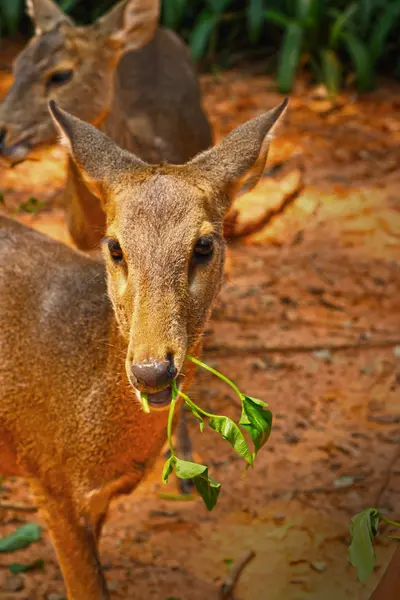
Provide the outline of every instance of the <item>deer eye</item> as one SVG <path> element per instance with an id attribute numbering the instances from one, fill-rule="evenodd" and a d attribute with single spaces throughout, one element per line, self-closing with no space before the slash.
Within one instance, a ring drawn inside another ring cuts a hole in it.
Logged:
<path id="1" fill-rule="evenodd" d="M 114 263 L 118 264 L 122 262 L 124 258 L 122 250 L 118 241 L 113 239 L 109 239 L 107 243 L 109 252 L 112 259 Z"/>
<path id="2" fill-rule="evenodd" d="M 71 69 L 64 69 L 66 70 L 61 70 L 53 72 L 49 77 L 47 81 L 48 85 L 53 85 L 55 86 L 64 84 L 71 80 L 73 75 L 73 70 Z"/>
<path id="3" fill-rule="evenodd" d="M 193 253 L 193 257 L 196 263 L 202 263 L 206 262 L 211 259 L 212 255 L 213 255 L 214 245 L 212 237 L 207 236 L 203 236 L 198 239 L 194 248 Z"/>

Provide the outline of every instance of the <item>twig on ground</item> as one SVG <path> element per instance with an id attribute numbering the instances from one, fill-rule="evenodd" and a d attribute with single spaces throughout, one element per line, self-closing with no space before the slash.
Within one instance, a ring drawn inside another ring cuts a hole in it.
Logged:
<path id="1" fill-rule="evenodd" d="M 395 339 L 391 340 L 385 339 L 366 342 L 361 341 L 342 343 L 322 343 L 305 345 L 273 346 L 269 346 L 265 344 L 254 344 L 244 345 L 240 347 L 230 346 L 224 344 L 218 345 L 209 344 L 205 345 L 205 349 L 209 354 L 220 355 L 224 356 L 228 355 L 232 356 L 244 354 L 273 353 L 281 354 L 298 353 L 307 353 L 319 350 L 341 351 L 355 349 L 365 350 L 382 347 L 382 348 L 400 345 L 400 339 Z"/>
<path id="2" fill-rule="evenodd" d="M 255 552 L 251 550 L 242 554 L 234 564 L 228 574 L 225 578 L 220 588 L 220 596 L 221 600 L 227 600 L 231 598 L 234 590 L 238 582 L 240 576 L 242 572 L 247 565 L 255 556 Z"/>
<path id="3" fill-rule="evenodd" d="M 37 512 L 37 507 L 33 506 L 22 505 L 14 504 L 7 504 L 1 503 L 0 506 L 0 510 L 11 510 L 23 512 Z"/>

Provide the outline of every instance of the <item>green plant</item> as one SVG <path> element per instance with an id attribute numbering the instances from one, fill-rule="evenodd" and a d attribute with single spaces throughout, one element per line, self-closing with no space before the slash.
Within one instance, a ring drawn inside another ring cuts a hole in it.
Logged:
<path id="1" fill-rule="evenodd" d="M 0 552 L 12 552 L 24 548 L 40 539 L 41 535 L 41 527 L 35 523 L 27 523 L 20 527 L 11 534 L 0 539 Z"/>
<path id="2" fill-rule="evenodd" d="M 388 38 L 400 13 L 400 0 L 394 0 L 361 0 L 351 3 L 346 7 L 337 2 L 327 2 L 327 0 L 295 0 L 285 4 L 279 9 L 269 9 L 265 11 L 266 21 L 284 29 L 284 34 L 280 50 L 277 76 L 279 90 L 283 93 L 291 92 L 301 59 L 310 66 L 319 81 L 325 84 L 330 94 L 336 94 L 342 83 L 342 69 L 348 65 L 347 55 L 355 74 L 358 87 L 362 92 L 373 88 L 375 74 L 378 62 L 386 52 Z"/>
<path id="3" fill-rule="evenodd" d="M 258 452 L 267 441 L 271 431 L 272 421 L 272 413 L 268 409 L 266 404 L 260 400 L 243 394 L 233 382 L 216 370 L 197 359 L 187 355 L 188 359 L 212 373 L 221 379 L 231 387 L 239 397 L 242 405 L 242 412 L 238 424 L 228 417 L 207 412 L 197 405 L 185 394 L 178 389 L 175 381 L 172 387 L 172 399 L 169 413 L 167 431 L 170 453 L 170 457 L 165 463 L 162 476 L 165 484 L 168 480 L 170 474 L 175 471 L 176 476 L 182 479 L 192 479 L 198 492 L 202 497 L 208 510 L 212 510 L 217 502 L 221 487 L 221 484 L 216 481 L 208 474 L 208 466 L 180 459 L 176 456 L 172 441 L 172 427 L 175 408 L 178 397 L 181 396 L 199 422 L 200 430 L 204 430 L 205 422 L 231 444 L 234 450 L 248 463 L 247 468 L 252 467 Z M 254 444 L 254 450 L 250 451 L 248 444 L 240 428 L 248 433 Z M 142 403 L 144 410 L 149 411 L 146 394 L 142 394 Z"/>
<path id="4" fill-rule="evenodd" d="M 348 554 L 350 563 L 357 569 L 359 579 L 363 584 L 373 572 L 376 558 L 373 546 L 373 541 L 378 533 L 380 521 L 396 527 L 400 527 L 400 523 L 387 519 L 377 508 L 369 508 L 354 516 L 351 522 L 350 530 L 351 538 L 351 543 L 349 547 Z M 389 539 L 400 541 L 400 537 L 396 536 L 385 536 Z"/>

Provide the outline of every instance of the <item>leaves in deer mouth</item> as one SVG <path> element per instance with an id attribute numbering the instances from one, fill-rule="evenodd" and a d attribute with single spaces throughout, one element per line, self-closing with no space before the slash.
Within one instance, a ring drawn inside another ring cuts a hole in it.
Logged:
<path id="1" fill-rule="evenodd" d="M 225 416 L 214 416 L 209 417 L 209 423 L 210 427 L 221 434 L 224 439 L 228 441 L 240 456 L 242 456 L 251 466 L 253 463 L 253 457 L 249 449 L 246 441 L 238 426 L 229 418 Z"/>
<path id="2" fill-rule="evenodd" d="M 175 470 L 177 477 L 184 479 L 192 479 L 198 492 L 202 498 L 208 510 L 212 511 L 216 504 L 222 485 L 209 476 L 207 466 L 187 461 L 176 459 Z"/>
<path id="3" fill-rule="evenodd" d="M 260 400 L 242 394 L 242 412 L 239 425 L 248 432 L 254 443 L 255 450 L 253 458 L 254 458 L 259 450 L 267 441 L 271 432 L 272 422 L 272 415 L 271 411 L 267 409 L 267 405 Z"/>

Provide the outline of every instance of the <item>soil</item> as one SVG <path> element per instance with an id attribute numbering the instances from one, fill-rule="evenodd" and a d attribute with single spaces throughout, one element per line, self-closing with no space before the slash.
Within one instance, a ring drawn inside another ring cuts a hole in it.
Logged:
<path id="1" fill-rule="evenodd" d="M 243 572 L 234 593 L 237 600 L 366 600 L 379 580 L 393 552 L 394 546 L 381 535 L 376 544 L 377 560 L 375 572 L 363 586 L 347 560 L 348 530 L 352 515 L 373 505 L 398 518 L 400 501 L 400 302 L 400 175 L 397 168 L 400 157 L 400 87 L 383 82 L 377 91 L 361 97 L 349 92 L 333 102 L 303 80 L 297 84 L 286 119 L 272 145 L 267 175 L 255 190 L 235 203 L 240 223 L 251 223 L 251 235 L 230 240 L 226 280 L 207 332 L 203 359 L 232 377 L 243 390 L 268 402 L 274 414 L 273 433 L 253 468 L 243 478 L 243 464 L 210 429 L 201 434 L 194 419 L 190 425 L 197 458 L 210 466 L 211 474 L 224 485 L 217 508 L 209 514 L 197 496 L 184 501 L 174 498 L 176 483 L 161 485 L 162 456 L 147 480 L 131 495 L 113 503 L 101 543 L 101 557 L 113 599 L 136 598 L 151 600 L 211 600 L 219 598 L 219 588 L 232 563 L 248 549 L 256 554 Z M 1 211 L 69 244 L 60 194 L 65 176 L 65 152 L 56 146 L 11 169 L 0 166 L 0 179 L 4 202 Z M 36 513 L 0 509 L 0 535 L 6 535 L 28 520 L 43 525 L 42 539 L 25 550 L 0 556 L 0 599 L 7 600 L 60 599 L 66 592 L 45 525 Z M 238 124 L 281 101 L 270 78 L 236 71 L 202 78 L 206 109 L 213 123 L 217 140 Z M 205 409 L 238 418 L 239 409 L 225 385 L 201 371 L 191 394 Z M 7 479 L 0 490 L 0 504 L 33 505 L 26 481 Z M 28 572 L 10 582 L 8 563 L 38 560 L 43 559 L 45 568 Z M 276 192 L 295 171 L 303 182 L 285 204 L 276 199 Z M 273 208 L 263 226 L 258 226 L 260 205 Z M 35 213 L 26 212 L 29 197 L 40 200 Z M 11 77 L 4 72 L 0 87 L 4 91 Z"/>

